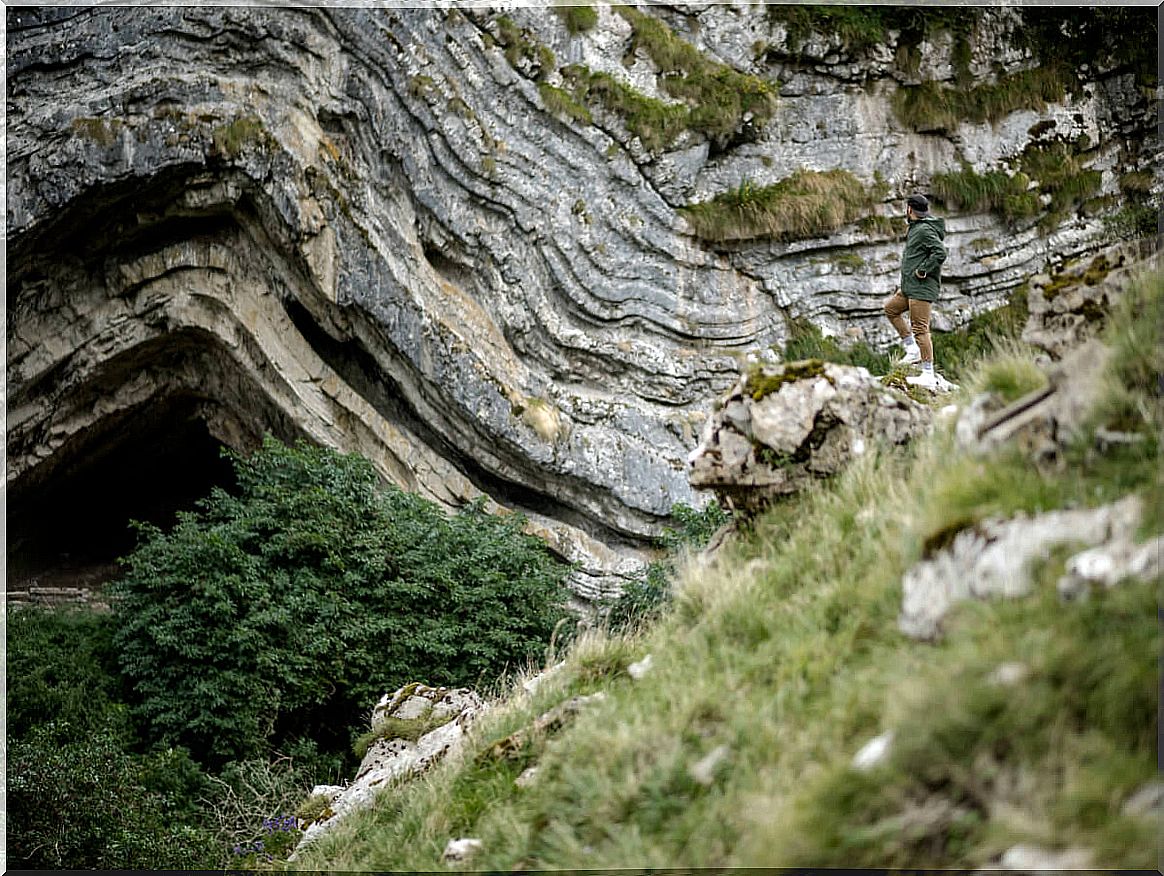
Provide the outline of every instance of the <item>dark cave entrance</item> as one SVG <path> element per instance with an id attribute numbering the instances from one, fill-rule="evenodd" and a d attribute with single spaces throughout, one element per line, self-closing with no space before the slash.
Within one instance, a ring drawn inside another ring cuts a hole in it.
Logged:
<path id="1" fill-rule="evenodd" d="M 8 587 L 98 587 L 118 574 L 117 558 L 129 554 L 139 539 L 129 520 L 144 520 L 167 529 L 175 522 L 178 510 L 189 510 L 216 485 L 230 490 L 234 484 L 233 468 L 205 423 L 206 399 L 188 395 L 172 397 L 108 423 L 69 454 L 69 459 L 42 481 L 9 495 L 7 509 Z"/>

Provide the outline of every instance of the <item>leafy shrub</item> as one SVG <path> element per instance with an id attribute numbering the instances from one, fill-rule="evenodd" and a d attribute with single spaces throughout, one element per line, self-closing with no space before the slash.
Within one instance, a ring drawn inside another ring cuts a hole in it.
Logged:
<path id="1" fill-rule="evenodd" d="M 68 723 L 77 733 L 86 734 L 102 729 L 119 739 L 129 739 L 132 734 L 128 713 L 122 703 L 113 644 L 114 625 L 112 616 L 82 611 L 65 611 L 31 607 L 9 612 L 7 628 L 7 732 L 10 739 L 22 737 L 49 716 Z"/>
<path id="2" fill-rule="evenodd" d="M 552 559 L 540 541 L 522 534 L 523 517 L 489 515 L 478 501 L 450 518 L 431 502 L 394 488 L 380 489 L 370 461 L 301 443 L 292 449 L 269 437 L 251 458 L 232 455 L 238 495 L 217 488 L 191 512 L 182 512 L 169 534 L 149 524 L 134 523 L 142 538 L 112 589 L 121 669 L 136 690 L 138 712 L 152 741 L 185 745 L 208 764 L 257 756 L 278 744 L 308 737 L 319 741 L 322 750 L 346 748 L 348 728 L 384 692 L 416 679 L 449 686 L 472 684 L 540 654 L 563 610 L 565 568 Z"/>
<path id="3" fill-rule="evenodd" d="M 611 630 L 624 630 L 647 623 L 660 615 L 671 599 L 671 577 L 675 570 L 675 564 L 685 550 L 700 550 L 708 544 L 715 532 L 730 520 L 731 514 L 712 501 L 701 511 L 683 503 L 677 503 L 672 509 L 672 515 L 678 524 L 678 528 L 666 528 L 659 541 L 669 554 L 665 559 L 649 564 L 639 577 L 629 582 L 620 595 L 610 603 L 607 615 L 607 622 Z"/>
<path id="4" fill-rule="evenodd" d="M 11 744 L 8 763 L 8 854 L 20 867 L 55 869 L 136 869 L 161 867 L 179 869 L 211 868 L 219 864 L 215 834 L 187 823 L 180 797 L 187 789 L 159 788 L 156 781 L 172 771 L 181 756 L 169 751 L 149 758 L 123 751 L 116 731 L 84 731 L 66 722 L 53 721 L 34 729 Z M 177 766 L 179 781 L 190 772 Z"/>

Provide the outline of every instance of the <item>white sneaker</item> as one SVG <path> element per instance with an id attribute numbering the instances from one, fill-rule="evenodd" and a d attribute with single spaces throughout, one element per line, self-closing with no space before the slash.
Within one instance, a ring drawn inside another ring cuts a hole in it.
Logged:
<path id="1" fill-rule="evenodd" d="M 905 353 L 900 362 L 906 364 L 915 364 L 921 361 L 921 356 L 920 347 L 915 344 L 913 345 L 904 347 Z"/>
<path id="2" fill-rule="evenodd" d="M 929 370 L 923 369 L 919 375 L 911 378 L 907 378 L 907 381 L 913 385 L 936 390 L 939 388 L 939 378 L 933 370 Z"/>
<path id="3" fill-rule="evenodd" d="M 911 385 L 922 387 L 937 392 L 950 392 L 958 389 L 958 385 L 952 383 L 933 370 L 927 370 L 923 369 L 920 375 L 916 376 L 907 377 L 905 381 Z"/>

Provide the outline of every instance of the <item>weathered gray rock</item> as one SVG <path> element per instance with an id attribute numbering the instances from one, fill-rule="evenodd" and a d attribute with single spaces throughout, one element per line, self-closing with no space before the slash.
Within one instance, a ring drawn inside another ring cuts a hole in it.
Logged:
<path id="1" fill-rule="evenodd" d="M 542 684 L 562 670 L 566 666 L 565 661 L 561 661 L 522 681 L 521 686 L 523 691 L 528 695 L 532 696 Z"/>
<path id="2" fill-rule="evenodd" d="M 1122 244 L 1106 249 L 1087 259 L 1077 259 L 1060 266 L 1052 275 L 1041 275 L 1032 282 L 1028 298 L 1029 317 L 1022 334 L 1023 340 L 1045 351 L 1055 359 L 1060 359 L 1097 334 L 1114 303 L 1120 296 L 1130 279 L 1138 273 L 1161 266 L 1160 254 L 1155 250 L 1156 240 L 1151 238 L 1140 243 Z"/>
<path id="3" fill-rule="evenodd" d="M 1134 494 L 1112 504 L 1093 509 L 1055 511 L 1033 516 L 1021 515 L 1009 519 L 989 518 L 959 532 L 948 546 L 910 568 L 903 578 L 903 604 L 898 623 L 901 631 L 912 638 L 933 639 L 940 635 L 942 618 L 954 604 L 965 599 L 1012 598 L 1028 595 L 1031 585 L 1028 564 L 1036 558 L 1045 556 L 1053 545 L 1073 543 L 1096 545 L 1123 541 L 1132 537 L 1141 514 L 1141 502 Z"/>
<path id="4" fill-rule="evenodd" d="M 458 753 L 463 742 L 468 725 L 486 709 L 484 702 L 472 690 L 437 688 L 413 683 L 384 696 L 374 709 L 370 726 L 372 731 L 384 734 L 371 743 L 353 781 L 345 787 L 321 786 L 312 792 L 329 795 L 330 804 L 324 814 L 307 826 L 290 860 L 294 859 L 299 852 L 353 812 L 371 805 L 376 795 L 401 779 L 421 773 L 438 761 Z M 423 722 L 422 727 L 440 724 L 411 740 L 386 732 L 389 718 L 402 723 Z"/>
<path id="5" fill-rule="evenodd" d="M 1015 662 L 1008 662 L 999 665 L 989 678 L 991 683 L 1006 687 L 1011 687 L 1019 684 L 1029 676 L 1029 667 L 1023 663 Z"/>
<path id="6" fill-rule="evenodd" d="M 470 859 L 483 848 L 483 841 L 476 838 L 461 838 L 448 841 L 442 855 L 442 861 L 450 863 L 464 862 Z"/>
<path id="7" fill-rule="evenodd" d="M 1060 873 L 1073 870 L 1085 870 L 1094 867 L 1094 856 L 1090 850 L 1078 847 L 1071 847 L 1060 850 L 1052 850 L 1029 844 L 1019 844 L 1010 848 L 1003 854 L 999 863 L 999 868 L 1008 871 L 1039 873 L 1051 872 Z"/>
<path id="8" fill-rule="evenodd" d="M 531 787 L 535 780 L 538 773 L 537 765 L 526 768 L 515 780 L 515 785 L 522 788 Z"/>
<path id="9" fill-rule="evenodd" d="M 852 765 L 856 770 L 866 771 L 885 763 L 890 755 L 895 734 L 891 729 L 870 740 L 858 750 L 853 759 Z"/>
<path id="10" fill-rule="evenodd" d="M 1066 444 L 1080 434 L 1086 418 L 1106 389 L 1103 378 L 1111 352 L 1097 340 L 1091 339 L 1067 354 L 1065 358 L 1047 369 L 1048 384 L 1003 407 L 997 399 L 988 394 L 976 398 L 961 415 L 955 429 L 956 439 L 962 448 L 973 453 L 986 453 L 1005 445 L 1013 445 L 1037 460 L 1055 459 Z"/>
<path id="11" fill-rule="evenodd" d="M 523 754 L 528 743 L 534 739 L 556 733 L 588 706 L 606 699 L 606 694 L 600 691 L 593 694 L 575 696 L 557 705 L 541 715 L 530 724 L 495 742 L 479 754 L 481 760 L 505 760 L 515 758 Z"/>
<path id="12" fill-rule="evenodd" d="M 651 669 L 653 659 L 651 654 L 648 654 L 640 660 L 630 664 L 627 668 L 628 673 L 635 681 L 643 679 Z"/>
<path id="13" fill-rule="evenodd" d="M 879 172 L 888 190 L 873 212 L 896 217 L 902 196 L 967 158 L 980 170 L 1003 166 L 1023 150 L 1033 122 L 1053 119 L 1064 138 L 1088 133 L 1106 195 L 1118 192 L 1117 173 L 1132 162 L 1159 177 L 1154 107 L 1124 74 L 1104 73 L 1061 104 L 939 134 L 904 131 L 892 112 L 893 95 L 910 80 L 892 66 L 893 44 L 855 55 L 832 35 L 812 34 L 797 58 L 760 7 L 710 5 L 650 10 L 721 63 L 783 83 L 777 116 L 716 155 L 702 136 L 687 132 L 662 154 L 651 154 L 614 114 L 596 109 L 589 123 L 549 113 L 535 77 L 560 85 L 561 71 L 524 58 L 512 66 L 498 42 L 497 14 L 488 10 L 312 7 L 13 7 L 7 21 L 8 465 L 9 549 L 21 550 L 23 521 L 51 521 L 53 503 L 135 435 L 170 435 L 180 422 L 202 423 L 213 440 L 247 451 L 264 431 L 363 453 L 388 480 L 455 508 L 485 493 L 495 509 L 520 509 L 563 558 L 582 563 L 571 582 L 582 602 L 614 595 L 642 566 L 675 501 L 698 504 L 682 464 L 713 399 L 731 386 L 738 352 L 784 343 L 788 317 L 807 317 L 834 334 L 858 327 L 874 345 L 894 339 L 877 306 L 896 284 L 901 241 L 851 225 L 828 236 L 786 244 L 757 239 L 724 250 L 695 239 L 677 208 L 750 181 L 765 186 L 803 167 L 849 170 L 868 185 Z M 946 284 L 938 310 L 951 327 L 999 303 L 1033 271 L 1102 246 L 1102 217 L 1068 217 L 1048 236 L 1033 225 L 1011 229 L 992 215 L 950 216 Z M 616 11 L 601 5 L 596 30 L 574 36 L 545 8 L 505 10 L 559 63 L 583 63 L 669 102 L 658 72 Z M 1031 65 L 1011 34 L 1021 17 L 1015 10 L 989 9 L 973 46 L 972 70 L 983 77 Z M 919 75 L 952 82 L 951 44 L 928 45 Z M 863 268 L 833 264 L 846 249 L 863 258 Z"/>
<path id="14" fill-rule="evenodd" d="M 689 774 L 696 783 L 705 787 L 711 786 L 714 782 L 721 765 L 731 756 L 731 748 L 727 745 L 722 744 L 712 749 L 709 753 L 694 763 L 689 768 Z"/>
<path id="15" fill-rule="evenodd" d="M 774 366 L 765 365 L 743 375 L 706 425 L 700 446 L 690 455 L 690 482 L 697 488 L 713 490 L 736 509 L 747 512 L 758 510 L 774 497 L 802 490 L 812 479 L 836 474 L 854 457 L 863 454 L 874 439 L 897 445 L 907 442 L 930 426 L 931 410 L 883 384 L 862 368 L 810 360 Z"/>
<path id="16" fill-rule="evenodd" d="M 1158 816 L 1164 805 L 1164 782 L 1158 781 L 1153 781 L 1140 788 L 1125 801 L 1121 808 L 1121 812 L 1127 815 L 1138 816 Z"/>
<path id="17" fill-rule="evenodd" d="M 1064 574 L 1057 584 L 1058 591 L 1064 599 L 1076 600 L 1086 598 L 1092 588 L 1110 588 L 1125 580 L 1148 580 L 1160 575 L 1164 565 L 1164 536 L 1159 536 L 1141 544 L 1136 544 L 1130 532 L 1120 532 L 1107 543 L 1084 551 L 1073 556 L 1067 561 Z"/>

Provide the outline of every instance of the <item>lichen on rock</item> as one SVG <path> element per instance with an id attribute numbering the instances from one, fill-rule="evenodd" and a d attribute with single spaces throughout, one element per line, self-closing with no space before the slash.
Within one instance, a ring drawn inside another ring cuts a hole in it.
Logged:
<path id="1" fill-rule="evenodd" d="M 901 445 L 930 427 L 931 409 L 882 383 L 863 368 L 810 360 L 782 364 L 757 366 L 741 376 L 707 422 L 699 447 L 689 456 L 691 484 L 700 489 L 714 489 L 720 498 L 738 510 L 753 514 L 773 499 L 802 489 L 813 479 L 837 474 L 854 457 L 863 454 L 874 440 Z"/>

